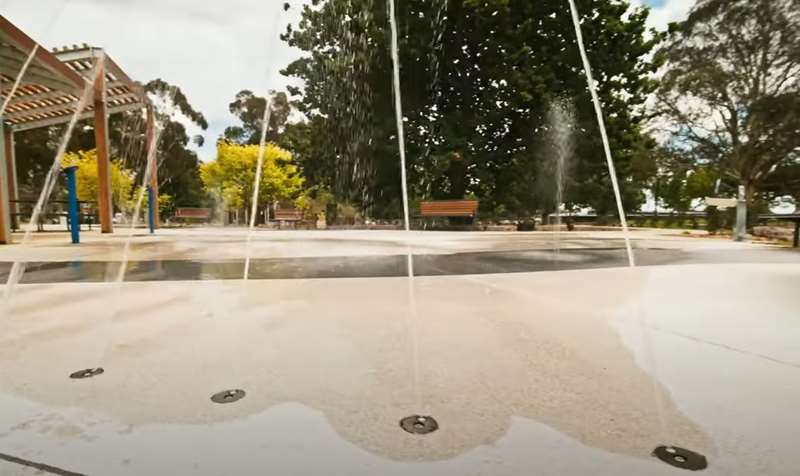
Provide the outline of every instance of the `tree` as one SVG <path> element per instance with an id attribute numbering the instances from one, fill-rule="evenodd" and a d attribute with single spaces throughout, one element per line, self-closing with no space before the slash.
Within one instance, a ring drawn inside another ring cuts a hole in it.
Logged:
<path id="1" fill-rule="evenodd" d="M 217 156 L 214 161 L 205 163 L 200 167 L 200 176 L 207 191 L 222 199 L 228 208 L 249 210 L 252 205 L 252 200 L 259 150 L 258 145 L 240 145 L 221 140 L 217 143 Z M 304 179 L 295 165 L 289 152 L 273 144 L 267 144 L 264 151 L 263 166 L 258 198 L 259 207 L 274 201 L 297 200 L 303 191 Z"/>
<path id="2" fill-rule="evenodd" d="M 327 215 L 329 206 L 333 203 L 335 198 L 331 192 L 322 186 L 313 186 L 305 191 L 296 201 L 296 205 L 305 212 L 306 217 L 316 220 Z"/>
<path id="3" fill-rule="evenodd" d="M 362 210 L 369 208 L 374 216 L 389 215 L 398 216 L 400 208 L 399 166 L 397 160 L 396 135 L 391 97 L 390 66 L 386 33 L 388 26 L 384 3 L 380 0 L 359 0 L 354 2 L 332 0 L 305 5 L 297 32 L 289 26 L 283 38 L 290 44 L 310 54 L 288 65 L 282 74 L 299 78 L 305 83 L 303 88 L 287 88 L 295 100 L 293 104 L 308 118 L 307 126 L 296 127 L 293 132 L 307 133 L 305 140 L 295 140 L 295 146 L 305 146 L 302 156 L 304 170 L 320 184 L 329 187 L 339 201 L 357 203 Z"/>
<path id="4" fill-rule="evenodd" d="M 43 186 L 46 175 L 53 163 L 59 141 L 64 132 L 64 128 L 60 126 L 49 127 L 33 129 L 14 133 L 18 185 L 20 198 L 26 198 L 37 197 Z"/>
<path id="5" fill-rule="evenodd" d="M 145 89 L 156 107 L 157 122 L 160 128 L 159 141 L 157 145 L 159 192 L 172 196 L 174 206 L 198 206 L 207 201 L 199 174 L 200 161 L 195 151 L 190 148 L 190 144 L 202 146 L 205 138 L 201 135 L 189 136 L 185 124 L 187 120 L 204 131 L 209 127 L 203 114 L 194 108 L 180 88 L 161 79 L 155 79 L 145 84 Z M 142 160 L 135 169 L 141 173 L 144 169 L 145 164 Z M 145 153 L 138 156 L 145 158 Z"/>
<path id="6" fill-rule="evenodd" d="M 400 3 L 398 12 L 402 91 L 407 138 L 410 189 L 414 198 L 462 198 L 473 194 L 481 200 L 483 209 L 497 215 L 523 216 L 534 213 L 543 206 L 537 198 L 535 181 L 545 179 L 537 172 L 548 154 L 541 145 L 548 128 L 547 112 L 551 104 L 569 97 L 575 102 L 577 129 L 572 203 L 591 205 L 602 214 L 614 210 L 614 202 L 595 118 L 581 66 L 567 2 L 560 0 L 446 0 L 439 2 L 409 0 Z M 289 65 L 283 73 L 304 80 L 304 89 L 290 89 L 298 107 L 309 119 L 308 131 L 314 138 L 305 145 L 316 152 L 308 160 L 325 164 L 317 169 L 331 173 L 326 182 L 337 196 L 360 202 L 374 214 L 397 214 L 400 179 L 392 96 L 391 67 L 388 46 L 388 22 L 384 2 L 372 0 L 327 0 L 306 7 L 297 30 L 290 26 L 283 38 L 309 54 Z M 647 57 L 662 36 L 646 30 L 647 9 L 631 9 L 627 0 L 579 0 L 579 7 L 608 122 L 609 132 L 629 209 L 641 203 L 641 185 L 633 175 L 631 166 L 635 152 L 654 146 L 642 132 L 644 102 L 655 86 L 648 76 L 655 69 Z"/>
<path id="7" fill-rule="evenodd" d="M 255 95 L 252 91 L 242 90 L 236 96 L 235 101 L 229 104 L 229 111 L 242 121 L 242 126 L 231 126 L 226 128 L 224 132 L 224 139 L 241 144 L 259 145 L 262 131 L 262 125 L 266 104 L 266 98 Z M 273 142 L 278 140 L 280 135 L 283 131 L 291 111 L 291 107 L 285 92 L 270 93 L 271 100 L 269 124 L 266 139 Z"/>
<path id="8" fill-rule="evenodd" d="M 98 181 L 97 160 L 96 149 L 67 153 L 62 160 L 62 167 L 77 166 L 76 175 L 76 184 L 78 200 L 88 202 L 93 204 L 97 203 L 99 186 Z M 134 188 L 134 172 L 123 167 L 120 160 L 111 160 L 110 172 L 111 180 L 112 201 L 120 210 L 127 211 L 136 206 L 132 201 L 132 192 Z"/>
<path id="9" fill-rule="evenodd" d="M 732 191 L 740 185 L 745 187 L 747 199 L 752 204 L 763 186 L 769 184 L 776 173 L 786 173 L 800 163 L 800 23 L 800 2 L 796 0 L 699 0 L 685 22 L 671 26 L 668 42 L 658 53 L 658 61 L 664 63 L 664 75 L 658 94 L 660 112 L 666 120 L 672 145 L 691 157 L 696 166 L 711 168 L 722 177 Z"/>

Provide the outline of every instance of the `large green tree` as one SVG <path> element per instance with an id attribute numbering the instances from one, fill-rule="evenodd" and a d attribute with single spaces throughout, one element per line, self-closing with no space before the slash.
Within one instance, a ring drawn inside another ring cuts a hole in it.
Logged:
<path id="1" fill-rule="evenodd" d="M 267 101 L 265 97 L 259 96 L 248 90 L 241 90 L 236 96 L 234 101 L 229 104 L 229 110 L 241 121 L 241 125 L 227 127 L 223 135 L 226 140 L 242 144 L 259 145 L 262 131 L 263 118 Z M 291 112 L 291 107 L 285 92 L 274 93 L 270 94 L 270 113 L 266 139 L 271 142 L 277 141 L 281 134 L 285 129 L 287 121 Z"/>
<path id="2" fill-rule="evenodd" d="M 684 23 L 672 25 L 668 42 L 659 53 L 660 60 L 665 62 L 665 73 L 658 93 L 660 112 L 664 114 L 671 136 L 671 146 L 690 156 L 696 166 L 713 170 L 727 185 L 732 194 L 738 185 L 745 186 L 748 200 L 753 204 L 763 194 L 798 194 L 800 170 L 800 20 L 800 0 L 699 0 Z"/>
<path id="3" fill-rule="evenodd" d="M 613 211 L 613 198 L 595 120 L 576 45 L 567 2 L 560 0 L 452 0 L 434 1 L 410 0 L 398 3 L 401 76 L 411 189 L 416 198 L 460 198 L 471 194 L 481 199 L 483 209 L 495 215 L 529 215 L 543 207 L 536 193 L 542 162 L 549 159 L 544 139 L 548 133 L 547 112 L 552 103 L 568 98 L 575 103 L 576 142 L 570 202 L 592 206 L 601 213 Z M 330 172 L 325 181 L 338 196 L 361 201 L 371 214 L 397 214 L 400 201 L 399 166 L 393 109 L 387 11 L 383 0 L 327 0 L 305 7 L 298 28 L 289 27 L 284 39 L 309 54 L 286 67 L 285 74 L 302 79 L 305 87 L 292 90 L 298 108 L 310 119 L 305 130 L 314 137 L 305 144 L 312 151 L 307 160 L 322 164 L 317 169 Z M 632 9 L 627 0 L 583 0 L 578 3 L 617 162 L 629 208 L 639 204 L 641 181 L 634 177 L 633 157 L 652 146 L 642 132 L 643 104 L 655 85 L 648 77 L 655 67 L 647 59 L 661 35 L 646 30 L 647 9 Z"/>

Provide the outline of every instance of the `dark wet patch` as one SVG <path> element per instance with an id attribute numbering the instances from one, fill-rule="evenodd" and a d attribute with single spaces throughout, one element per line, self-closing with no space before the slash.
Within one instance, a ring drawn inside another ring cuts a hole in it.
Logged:
<path id="1" fill-rule="evenodd" d="M 475 274 L 495 274 L 624 267 L 628 262 L 623 248 L 562 249 L 558 256 L 549 250 L 457 253 L 453 254 L 420 254 L 413 257 L 414 275 L 419 276 L 437 276 Z M 378 256 L 348 256 L 251 259 L 249 279 L 303 279 L 400 277 L 408 275 L 407 257 L 403 255 L 382 255 Z M 172 260 L 132 261 L 128 263 L 125 280 L 135 282 L 158 281 L 226 280 L 243 278 L 244 260 Z M 676 264 L 762 263 L 800 263 L 800 254 L 779 250 L 699 250 L 659 249 L 636 249 L 637 264 L 645 266 Z M 117 273 L 118 261 L 67 261 L 63 262 L 28 262 L 21 283 L 104 282 Z M 11 263 L 4 261 L 0 266 L 0 279 L 6 280 Z"/>

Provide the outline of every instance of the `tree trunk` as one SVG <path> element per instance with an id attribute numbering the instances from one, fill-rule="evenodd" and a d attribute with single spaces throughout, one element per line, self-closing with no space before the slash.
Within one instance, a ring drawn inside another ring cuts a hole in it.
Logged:
<path id="1" fill-rule="evenodd" d="M 758 215 L 759 211 L 756 206 L 755 199 L 756 187 L 754 181 L 747 181 L 744 183 L 745 189 L 745 197 L 747 204 L 747 226 L 748 232 L 751 232 L 753 226 L 755 226 L 758 222 Z"/>
<path id="2" fill-rule="evenodd" d="M 655 185 L 653 189 L 654 201 L 654 216 L 657 220 L 659 213 L 659 195 L 658 191 L 660 186 L 660 182 L 657 178 L 656 181 Z"/>

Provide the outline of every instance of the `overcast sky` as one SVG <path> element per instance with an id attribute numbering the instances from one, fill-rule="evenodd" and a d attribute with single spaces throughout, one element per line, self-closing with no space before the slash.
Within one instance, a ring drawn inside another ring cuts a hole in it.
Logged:
<path id="1" fill-rule="evenodd" d="M 41 44 L 49 48 L 84 43 L 105 48 L 109 54 L 132 78 L 144 82 L 159 77 L 182 88 L 192 104 L 204 113 L 211 126 L 205 133 L 206 145 L 197 152 L 206 160 L 213 158 L 216 139 L 227 126 L 237 122 L 228 111 L 227 106 L 239 90 L 250 89 L 262 94 L 269 89 L 284 90 L 288 80 L 280 75 L 279 70 L 300 54 L 279 40 L 278 36 L 286 24 L 299 18 L 301 0 L 288 0 L 293 7 L 286 13 L 282 7 L 285 0 L 227 0 L 223 2 L 196 0 L 0 0 L 0 11 L 12 22 Z M 651 24 L 662 29 L 667 23 L 684 17 L 695 0 L 631 0 L 637 4 L 647 4 L 653 7 Z"/>

